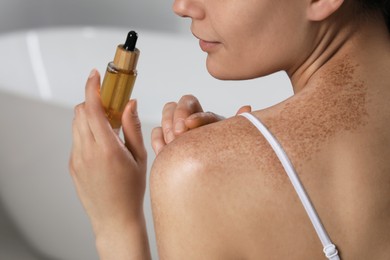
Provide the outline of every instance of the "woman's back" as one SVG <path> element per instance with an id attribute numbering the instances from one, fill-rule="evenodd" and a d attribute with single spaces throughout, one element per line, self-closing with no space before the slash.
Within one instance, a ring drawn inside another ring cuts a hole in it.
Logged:
<path id="1" fill-rule="evenodd" d="M 319 259 L 323 256 L 321 244 L 284 170 L 263 136 L 244 118 L 236 117 L 229 120 L 190 132 L 175 141 L 162 152 L 155 163 L 152 180 L 152 189 L 156 227 L 162 259 L 260 259 L 301 259 Z M 370 123 L 369 117 L 360 125 L 351 126 L 352 131 L 343 129 L 336 133 L 332 128 L 323 133 L 312 130 L 320 126 L 312 122 L 305 121 L 297 122 L 296 117 L 280 118 L 278 114 L 268 111 L 256 113 L 280 141 L 294 164 L 304 186 L 333 242 L 337 245 L 342 257 L 346 259 L 388 259 L 390 252 L 390 162 L 387 158 L 390 153 L 389 137 L 390 131 L 383 132 Z M 302 135 L 290 135 L 290 130 L 296 124 L 302 127 Z M 341 121 L 353 120 L 340 114 Z M 170 255 L 164 248 L 175 254 Z"/>

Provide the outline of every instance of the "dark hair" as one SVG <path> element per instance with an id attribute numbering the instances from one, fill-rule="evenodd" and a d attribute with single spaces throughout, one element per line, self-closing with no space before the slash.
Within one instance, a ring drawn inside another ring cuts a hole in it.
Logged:
<path id="1" fill-rule="evenodd" d="M 389 33 L 390 31 L 390 0 L 357 0 L 358 4 L 359 2 L 360 7 L 363 11 L 368 12 L 374 10 L 380 10 L 382 13 L 386 22 Z"/>

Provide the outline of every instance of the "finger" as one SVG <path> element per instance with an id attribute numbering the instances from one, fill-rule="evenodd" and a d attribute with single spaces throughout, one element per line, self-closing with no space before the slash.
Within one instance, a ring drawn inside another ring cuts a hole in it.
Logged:
<path id="1" fill-rule="evenodd" d="M 74 116 L 72 124 L 72 135 L 73 147 L 75 147 L 79 148 L 81 144 L 82 140 L 81 135 L 79 131 L 78 122 L 78 116 L 79 112 L 78 110 L 80 109 L 77 105 L 74 110 L 75 115 Z"/>
<path id="2" fill-rule="evenodd" d="M 75 107 L 75 115 L 73 123 L 75 129 L 76 127 L 77 129 L 77 134 L 79 138 L 80 139 L 78 143 L 82 145 L 84 147 L 88 146 L 93 142 L 95 141 L 93 134 L 91 131 L 88 121 L 85 109 L 85 103 L 81 103 Z"/>
<path id="3" fill-rule="evenodd" d="M 236 115 L 238 115 L 242 113 L 249 112 L 253 111 L 252 110 L 251 106 L 249 105 L 245 105 L 247 106 L 243 106 L 237 111 Z"/>
<path id="4" fill-rule="evenodd" d="M 164 138 L 163 131 L 161 127 L 158 127 L 153 129 L 151 135 L 152 147 L 156 155 L 156 157 L 166 144 Z"/>
<path id="5" fill-rule="evenodd" d="M 196 97 L 192 95 L 184 95 L 179 101 L 176 108 L 174 112 L 174 116 L 173 120 L 174 124 L 174 131 L 175 135 L 181 134 L 182 133 L 188 130 L 184 122 L 184 120 L 194 113 L 203 112 L 203 109 L 201 105 Z"/>
<path id="6" fill-rule="evenodd" d="M 205 125 L 217 122 L 225 119 L 225 118 L 221 116 L 211 112 L 200 112 L 202 113 L 197 113 L 192 115 L 185 120 L 185 122 L 186 126 L 190 129 L 192 129 Z"/>
<path id="7" fill-rule="evenodd" d="M 86 84 L 85 97 L 86 98 L 85 105 L 86 110 L 89 124 L 92 132 L 97 142 L 102 141 L 102 142 L 106 141 L 107 137 L 112 136 L 112 130 L 106 117 L 105 111 L 102 105 L 100 94 L 100 76 L 97 70 L 93 69 L 88 79 Z"/>
<path id="8" fill-rule="evenodd" d="M 173 129 L 173 118 L 174 112 L 177 106 L 177 102 L 170 102 L 165 105 L 163 109 L 162 116 L 161 126 L 163 131 L 164 139 L 165 143 L 170 143 L 175 137 Z"/>
<path id="9" fill-rule="evenodd" d="M 81 103 L 75 107 L 74 112 L 75 113 L 72 125 L 72 144 L 71 153 L 69 161 L 69 169 L 72 176 L 76 175 L 75 167 L 83 156 L 84 154 L 88 153 L 88 150 L 92 147 L 95 142 L 94 138 L 89 126 L 86 115 L 85 108 L 85 104 Z"/>
<path id="10" fill-rule="evenodd" d="M 79 130 L 75 122 L 76 119 L 73 120 L 72 129 L 72 144 L 69 162 L 69 170 L 72 176 L 73 176 L 76 174 L 74 165 L 75 161 L 75 158 L 79 157 L 79 154 L 81 154 L 81 140 L 82 142 L 81 136 L 79 132 Z"/>
<path id="11" fill-rule="evenodd" d="M 94 142 L 93 134 L 91 132 L 89 128 L 89 125 L 86 119 L 84 108 L 84 104 L 81 104 L 75 107 L 75 114 L 72 125 L 72 155 L 79 157 L 85 152 L 87 146 L 88 148 L 92 142 Z"/>
<path id="12" fill-rule="evenodd" d="M 132 154 L 135 160 L 140 163 L 146 163 L 147 155 L 143 139 L 140 118 L 139 120 L 137 109 L 137 100 L 130 100 L 126 106 L 122 116 L 122 123 L 125 142 L 125 145 Z"/>

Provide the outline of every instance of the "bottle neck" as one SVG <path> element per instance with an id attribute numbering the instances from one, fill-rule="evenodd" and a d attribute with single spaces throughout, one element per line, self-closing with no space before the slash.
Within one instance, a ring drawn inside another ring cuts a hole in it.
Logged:
<path id="1" fill-rule="evenodd" d="M 117 69 L 128 71 L 135 71 L 137 65 L 138 59 L 140 52 L 136 47 L 134 51 L 128 51 L 123 48 L 123 45 L 119 45 L 117 48 L 113 63 Z"/>

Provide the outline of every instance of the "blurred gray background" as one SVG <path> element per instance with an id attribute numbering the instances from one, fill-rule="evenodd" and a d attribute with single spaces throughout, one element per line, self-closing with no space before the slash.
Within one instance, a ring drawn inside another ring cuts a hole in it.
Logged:
<path id="1" fill-rule="evenodd" d="M 133 27 L 152 30 L 176 32 L 180 29 L 180 23 L 171 10 L 172 1 L 160 0 L 0 0 L 0 32 L 6 32 L 36 28 L 62 26 L 86 25 L 116 27 Z"/>

